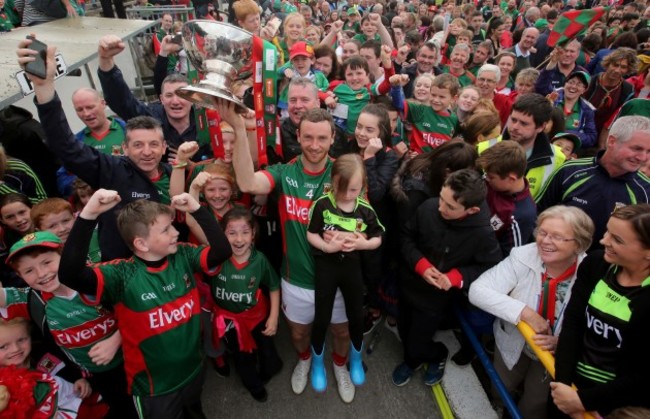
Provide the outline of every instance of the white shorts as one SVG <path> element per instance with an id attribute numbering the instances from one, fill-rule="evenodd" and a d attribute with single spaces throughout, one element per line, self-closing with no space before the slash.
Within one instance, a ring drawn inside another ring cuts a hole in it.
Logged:
<path id="1" fill-rule="evenodd" d="M 290 283 L 283 278 L 281 282 L 282 296 L 282 309 L 286 317 L 292 322 L 305 325 L 313 324 L 315 314 L 315 291 L 299 287 Z M 348 320 L 346 315 L 344 299 L 340 290 L 338 288 L 335 298 L 330 324 L 337 324 L 346 323 Z"/>

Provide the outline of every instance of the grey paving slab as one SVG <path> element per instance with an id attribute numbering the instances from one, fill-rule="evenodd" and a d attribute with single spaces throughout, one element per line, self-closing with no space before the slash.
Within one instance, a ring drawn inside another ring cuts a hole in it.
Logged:
<path id="1" fill-rule="evenodd" d="M 418 371 L 412 380 L 405 387 L 395 387 L 390 380 L 390 374 L 401 358 L 401 346 L 395 337 L 381 325 L 382 331 L 382 338 L 372 355 L 364 355 L 368 368 L 366 385 L 357 388 L 355 399 L 351 404 L 345 404 L 339 399 L 331 367 L 328 371 L 329 389 L 323 394 L 316 394 L 309 385 L 302 395 L 296 395 L 291 391 L 290 376 L 297 358 L 291 346 L 286 325 L 282 323 L 275 343 L 285 364 L 280 374 L 272 379 L 266 387 L 270 397 L 266 403 L 256 402 L 242 385 L 234 370 L 229 378 L 219 378 L 213 370 L 209 370 L 203 394 L 204 409 L 208 418 L 292 418 L 299 419 L 320 418 L 353 419 L 376 418 L 391 418 L 436 419 L 441 417 L 429 387 L 424 386 L 422 382 L 422 371 Z"/>

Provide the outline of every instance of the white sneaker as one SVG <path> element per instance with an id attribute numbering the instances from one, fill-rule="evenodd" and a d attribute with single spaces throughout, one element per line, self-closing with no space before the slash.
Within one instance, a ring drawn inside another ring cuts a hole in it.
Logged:
<path id="1" fill-rule="evenodd" d="M 335 378 L 337 383 L 338 391 L 340 398 L 346 403 L 350 403 L 353 401 L 355 394 L 355 387 L 351 380 L 349 372 L 345 366 L 338 366 L 335 364 L 333 364 L 333 369 Z"/>
<path id="2" fill-rule="evenodd" d="M 307 385 L 308 381 L 311 364 L 311 357 L 306 360 L 299 359 L 294 369 L 291 377 L 291 381 L 292 389 L 295 394 L 301 394 L 305 389 Z"/>

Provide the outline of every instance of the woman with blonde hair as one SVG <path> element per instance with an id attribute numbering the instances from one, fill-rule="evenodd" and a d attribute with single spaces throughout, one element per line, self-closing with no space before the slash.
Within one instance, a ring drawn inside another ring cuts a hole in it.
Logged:
<path id="1" fill-rule="evenodd" d="M 283 25 L 283 32 L 284 36 L 281 38 L 277 36 L 273 39 L 273 43 L 277 48 L 279 52 L 279 64 L 280 66 L 289 61 L 289 49 L 297 42 L 304 40 L 305 30 L 307 26 L 303 15 L 297 12 L 295 12 L 287 15 L 284 20 Z"/>

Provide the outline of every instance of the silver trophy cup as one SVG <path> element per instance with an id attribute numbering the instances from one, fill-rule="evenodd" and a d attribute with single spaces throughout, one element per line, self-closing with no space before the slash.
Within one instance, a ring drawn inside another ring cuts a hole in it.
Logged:
<path id="1" fill-rule="evenodd" d="M 251 78 L 254 70 L 252 57 L 253 43 L 253 35 L 241 28 L 224 23 L 208 20 L 191 20 L 184 24 L 182 30 L 183 45 L 191 64 L 205 77 L 197 84 L 178 89 L 177 94 L 187 100 L 212 109 L 216 108 L 216 100 L 220 98 L 236 103 L 238 112 L 244 112 L 248 110 L 241 97 L 236 96 L 232 91 L 244 91 L 237 87 L 243 85 L 247 79 Z"/>

